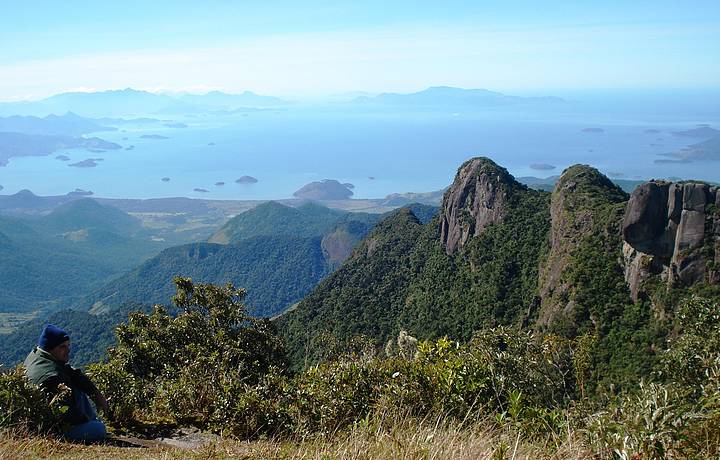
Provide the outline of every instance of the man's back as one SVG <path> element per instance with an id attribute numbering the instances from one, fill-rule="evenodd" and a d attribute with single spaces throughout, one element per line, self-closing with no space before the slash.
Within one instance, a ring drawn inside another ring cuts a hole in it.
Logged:
<path id="1" fill-rule="evenodd" d="M 50 379 L 58 382 L 70 380 L 66 374 L 64 364 L 55 360 L 51 354 L 37 347 L 29 353 L 24 363 L 26 370 L 28 379 L 36 385 L 43 387 Z"/>

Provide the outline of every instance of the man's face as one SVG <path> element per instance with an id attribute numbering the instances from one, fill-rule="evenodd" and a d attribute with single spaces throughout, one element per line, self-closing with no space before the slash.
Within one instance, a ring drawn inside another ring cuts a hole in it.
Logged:
<path id="1" fill-rule="evenodd" d="M 69 360 L 70 345 L 70 341 L 67 340 L 49 351 L 58 362 L 67 363 Z"/>

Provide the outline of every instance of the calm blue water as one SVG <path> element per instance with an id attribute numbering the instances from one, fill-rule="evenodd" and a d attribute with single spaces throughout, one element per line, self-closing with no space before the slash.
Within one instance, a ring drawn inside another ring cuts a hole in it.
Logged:
<path id="1" fill-rule="evenodd" d="M 719 120 L 691 116 L 675 117 L 659 114 L 615 115 L 607 112 L 593 113 L 575 109 L 552 113 L 527 113 L 499 110 L 476 113 L 349 113 L 336 110 L 304 109 L 297 108 L 286 111 L 251 113 L 246 116 L 174 118 L 190 126 L 183 129 L 149 125 L 122 127 L 126 132 L 97 133 L 93 135 L 135 149 L 93 153 L 82 150 L 60 151 L 72 159 L 67 162 L 57 161 L 54 156 L 13 158 L 7 167 L 0 168 L 0 184 L 6 188 L 0 193 L 7 194 L 26 188 L 40 195 L 64 194 L 76 188 L 91 190 L 99 197 L 144 198 L 182 196 L 215 199 L 276 199 L 292 197 L 292 193 L 308 182 L 329 178 L 355 184 L 355 198 L 378 198 L 394 192 L 420 192 L 438 190 L 450 184 L 459 165 L 471 156 L 489 156 L 516 176 L 547 176 L 560 173 L 564 167 L 577 163 L 591 164 L 605 173 L 619 174 L 628 179 L 676 177 L 720 181 L 720 163 L 654 164 L 660 153 L 670 152 L 701 140 L 673 136 L 670 132 L 692 128 L 701 123 L 709 123 L 720 129 Z M 88 158 L 103 158 L 96 168 L 75 168 L 67 165 Z M 244 175 L 255 176 L 259 182 L 252 185 L 235 184 L 235 180 Z M 532 163 L 546 163 L 558 167 L 550 172 L 530 169 Z M 171 137 L 165 140 L 141 139 L 146 133 Z M 605 133 L 584 133 L 582 128 L 603 128 Z M 647 128 L 661 130 L 659 134 L 644 133 Z M 194 192 L 195 188 L 207 189 L 208 193 Z M 171 177 L 170 182 L 162 182 L 161 177 Z"/>

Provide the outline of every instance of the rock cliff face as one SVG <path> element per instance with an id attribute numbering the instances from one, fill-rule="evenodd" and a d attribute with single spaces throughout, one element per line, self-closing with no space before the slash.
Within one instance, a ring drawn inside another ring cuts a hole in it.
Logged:
<path id="1" fill-rule="evenodd" d="M 594 168 L 584 165 L 576 165 L 564 170 L 555 187 L 551 199 L 551 216 L 550 249 L 546 260 L 539 270 L 539 290 L 541 301 L 538 324 L 541 328 L 550 325 L 562 316 L 572 317 L 575 307 L 574 288 L 565 275 L 574 263 L 573 256 L 583 242 L 594 234 L 602 235 L 601 240 L 610 239 L 606 229 L 614 224 L 605 220 L 617 218 L 616 229 L 621 216 L 614 208 L 627 199 L 627 195 L 607 178 Z"/>
<path id="2" fill-rule="evenodd" d="M 622 228 L 624 242 L 625 276 L 634 299 L 641 295 L 645 281 L 656 275 L 671 285 L 687 286 L 704 281 L 711 283 L 720 283 L 720 193 L 718 188 L 701 183 L 673 183 L 662 181 L 651 181 L 640 186 L 633 192 L 627 206 Z"/>
<path id="3" fill-rule="evenodd" d="M 448 255 L 452 255 L 460 248 L 466 244 L 471 237 L 479 235 L 488 225 L 501 220 L 505 217 L 509 209 L 511 196 L 514 190 L 525 187 L 517 182 L 505 169 L 497 165 L 490 159 L 479 157 L 465 162 L 460 168 L 452 185 L 444 195 L 440 219 L 441 239 Z"/>

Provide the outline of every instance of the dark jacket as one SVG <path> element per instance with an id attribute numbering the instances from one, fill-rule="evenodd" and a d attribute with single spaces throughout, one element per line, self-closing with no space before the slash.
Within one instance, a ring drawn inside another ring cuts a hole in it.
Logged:
<path id="1" fill-rule="evenodd" d="M 58 385 L 63 384 L 72 389 L 72 394 L 62 403 L 70 408 L 63 416 L 63 422 L 75 425 L 87 422 L 89 418 L 77 403 L 79 396 L 78 392 L 82 392 L 89 396 L 96 394 L 97 389 L 87 376 L 79 369 L 74 368 L 68 364 L 57 361 L 51 354 L 40 348 L 36 347 L 28 356 L 24 362 L 28 378 L 33 383 L 52 396 L 58 392 Z"/>

